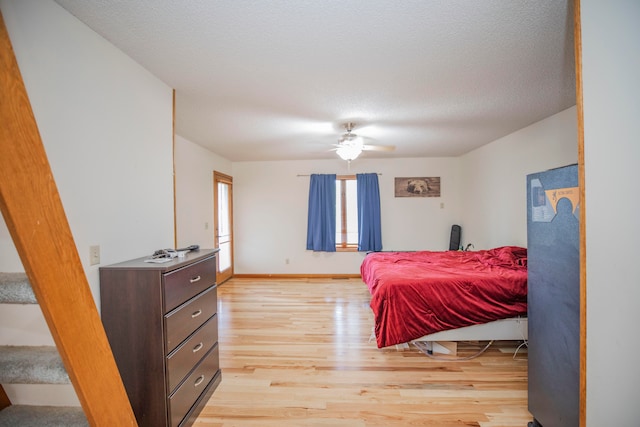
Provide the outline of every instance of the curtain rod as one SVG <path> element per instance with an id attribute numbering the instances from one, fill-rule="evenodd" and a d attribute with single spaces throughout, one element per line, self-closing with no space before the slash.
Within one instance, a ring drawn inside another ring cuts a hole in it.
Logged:
<path id="1" fill-rule="evenodd" d="M 298 174 L 295 176 L 300 177 L 308 177 L 312 175 L 308 174 Z M 335 174 L 338 175 L 356 175 L 355 173 L 353 174 Z M 382 176 L 382 173 L 377 173 L 377 175 Z"/>

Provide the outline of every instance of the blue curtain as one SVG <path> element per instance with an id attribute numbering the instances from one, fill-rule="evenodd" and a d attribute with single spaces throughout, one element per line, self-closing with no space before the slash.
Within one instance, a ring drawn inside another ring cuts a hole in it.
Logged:
<path id="1" fill-rule="evenodd" d="M 308 211 L 307 250 L 332 252 L 336 251 L 335 243 L 336 229 L 336 174 L 312 174 L 310 178 L 309 204 Z"/>
<path id="2" fill-rule="evenodd" d="M 366 174 L 356 174 L 357 186 L 358 228 L 358 234 L 359 238 L 358 245 L 358 251 L 382 251 L 381 226 L 380 203 L 378 176 L 375 172 Z"/>

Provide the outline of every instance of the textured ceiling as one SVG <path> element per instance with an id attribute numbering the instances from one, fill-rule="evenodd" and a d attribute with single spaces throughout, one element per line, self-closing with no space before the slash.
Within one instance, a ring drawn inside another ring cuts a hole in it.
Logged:
<path id="1" fill-rule="evenodd" d="M 251 0 L 189 1 L 167 0 L 56 0 L 64 8 L 176 90 L 176 133 L 232 161 L 336 158 L 331 150 L 348 120 L 356 123 L 355 133 L 367 137 L 367 144 L 396 145 L 395 152 L 364 152 L 367 157 L 458 156 L 576 104 L 571 1 L 563 0 L 416 0 L 283 0 L 267 1 Z"/>

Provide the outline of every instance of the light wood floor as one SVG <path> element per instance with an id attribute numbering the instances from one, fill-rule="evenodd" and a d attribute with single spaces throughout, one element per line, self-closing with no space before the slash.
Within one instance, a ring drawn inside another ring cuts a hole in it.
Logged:
<path id="1" fill-rule="evenodd" d="M 520 350 L 514 360 L 514 353 L 519 342 L 496 342 L 482 355 L 469 361 L 439 361 L 428 357 L 414 348 L 403 351 L 392 348 L 378 349 L 370 339 L 373 323 L 368 290 L 360 280 L 262 280 L 232 279 L 219 287 L 219 334 L 222 382 L 195 423 L 195 427 L 258 426 L 262 427 L 303 426 L 483 426 L 524 426 L 533 419 L 527 410 L 527 350 Z M 470 343 L 459 347 L 459 356 L 474 354 L 486 343 Z"/>

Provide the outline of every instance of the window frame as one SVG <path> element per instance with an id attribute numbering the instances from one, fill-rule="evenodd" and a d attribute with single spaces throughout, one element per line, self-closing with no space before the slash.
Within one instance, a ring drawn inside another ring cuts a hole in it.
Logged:
<path id="1" fill-rule="evenodd" d="M 358 243 L 347 243 L 347 230 L 346 226 L 347 222 L 346 218 L 347 216 L 347 195 L 346 193 L 347 181 L 356 181 L 356 175 L 336 175 L 336 182 L 340 182 L 339 188 L 340 192 L 336 191 L 336 196 L 340 198 L 340 219 L 341 217 L 340 226 L 340 241 L 337 240 L 338 233 L 336 233 L 336 252 L 358 252 Z"/>

